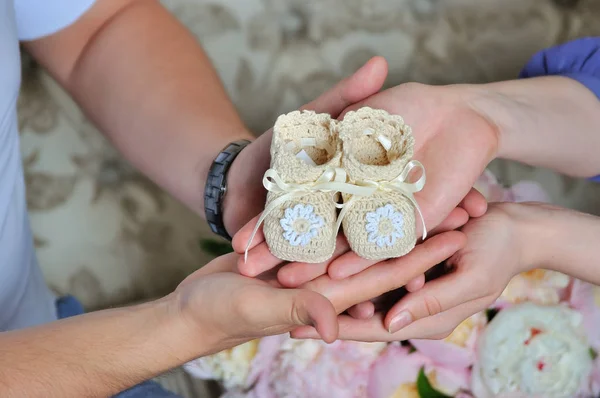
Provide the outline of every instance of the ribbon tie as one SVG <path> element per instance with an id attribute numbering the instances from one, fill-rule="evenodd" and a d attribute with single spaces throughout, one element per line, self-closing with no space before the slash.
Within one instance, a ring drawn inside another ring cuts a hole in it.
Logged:
<path id="1" fill-rule="evenodd" d="M 271 202 L 265 209 L 259 218 L 248 241 L 245 251 L 245 261 L 247 260 L 248 250 L 260 226 L 271 212 L 284 203 L 294 198 L 313 192 L 331 192 L 333 196 L 338 192 L 352 190 L 346 185 L 351 185 L 346 182 L 346 174 L 344 170 L 340 168 L 328 168 L 323 173 L 316 181 L 305 183 L 287 183 L 281 178 L 276 170 L 272 169 L 267 170 L 263 178 L 263 186 L 270 192 L 283 194 Z M 356 187 L 356 194 L 361 193 L 369 189 L 369 188 Z M 331 200 L 335 202 L 335 197 Z"/>
<path id="2" fill-rule="evenodd" d="M 422 212 L 417 202 L 414 197 L 414 193 L 421 191 L 425 185 L 426 177 L 424 166 L 419 161 L 411 160 L 404 168 L 402 172 L 395 178 L 389 181 L 381 181 L 367 180 L 356 182 L 353 186 L 370 189 L 366 195 L 353 191 L 348 192 L 341 190 L 339 191 L 353 195 L 350 199 L 342 204 L 335 204 L 340 209 L 341 209 L 336 226 L 338 230 L 345 215 L 352 205 L 357 201 L 371 195 L 378 190 L 386 192 L 396 191 L 406 197 L 414 206 L 420 218 L 422 225 L 422 239 L 426 239 L 427 233 L 426 226 Z M 421 175 L 417 181 L 411 183 L 407 181 L 409 174 L 416 169 L 421 170 Z"/>
<path id="3" fill-rule="evenodd" d="M 259 228 L 269 214 L 284 203 L 294 198 L 313 192 L 331 192 L 335 206 L 341 210 L 336 223 L 336 234 L 346 213 L 356 201 L 370 196 L 378 190 L 390 192 L 395 191 L 400 193 L 412 203 L 420 217 L 423 229 L 423 240 L 427 235 L 425 221 L 419 206 L 414 197 L 414 193 L 418 192 L 424 188 L 426 178 L 424 167 L 419 161 L 412 160 L 404 168 L 399 176 L 390 181 L 379 181 L 367 180 L 348 184 L 346 171 L 341 168 L 327 168 L 316 181 L 305 183 L 285 183 L 276 170 L 272 169 L 267 170 L 263 178 L 263 185 L 267 191 L 283 194 L 270 202 L 259 218 L 255 226 L 246 246 L 244 259 L 247 260 L 248 251 Z M 337 193 L 343 193 L 351 195 L 350 199 L 343 204 L 336 203 L 333 196 Z M 408 175 L 416 168 L 422 171 L 420 178 L 414 183 L 407 182 Z"/>

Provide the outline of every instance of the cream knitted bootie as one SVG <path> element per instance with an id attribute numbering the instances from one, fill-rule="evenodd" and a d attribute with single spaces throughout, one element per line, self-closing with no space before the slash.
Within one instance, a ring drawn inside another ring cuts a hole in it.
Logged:
<path id="1" fill-rule="evenodd" d="M 336 127 L 336 121 L 326 114 L 317 114 L 311 111 L 296 111 L 279 117 L 274 125 L 271 149 L 271 167 L 265 174 L 263 182 L 268 192 L 265 210 L 255 229 L 264 221 L 264 233 L 267 244 L 272 254 L 281 260 L 314 263 L 323 262 L 330 258 L 334 252 L 336 239 L 336 192 L 331 186 L 341 165 L 341 152 Z"/>
<path id="2" fill-rule="evenodd" d="M 425 180 L 424 170 L 419 162 L 411 160 L 413 154 L 414 140 L 410 127 L 406 125 L 400 116 L 390 115 L 386 111 L 362 108 L 357 111 L 348 113 L 339 125 L 339 133 L 343 148 L 342 165 L 348 175 L 349 184 L 366 187 L 372 187 L 372 193 L 362 196 L 343 193 L 344 207 L 341 214 L 344 232 L 353 251 L 361 257 L 374 260 L 399 257 L 407 253 L 415 246 L 416 238 L 415 210 L 420 211 L 412 195 L 423 187 Z M 416 168 L 421 169 L 422 175 L 416 183 L 408 183 L 410 171 Z"/>

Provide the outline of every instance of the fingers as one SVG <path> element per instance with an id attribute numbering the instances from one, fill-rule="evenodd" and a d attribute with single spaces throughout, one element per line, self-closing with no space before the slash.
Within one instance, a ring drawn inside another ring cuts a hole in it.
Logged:
<path id="1" fill-rule="evenodd" d="M 347 241 L 343 235 L 340 233 L 336 239 L 336 247 L 334 253 L 330 259 L 325 262 L 317 264 L 297 263 L 292 263 L 284 265 L 279 271 L 277 276 L 279 281 L 283 286 L 290 287 L 297 287 L 315 279 L 318 277 L 327 273 L 327 269 L 331 262 L 348 251 L 349 247 Z"/>
<path id="2" fill-rule="evenodd" d="M 401 287 L 430 268 L 444 261 L 465 245 L 465 236 L 461 232 L 453 231 L 435 236 L 418 246 L 406 256 L 381 262 L 370 267 L 361 273 L 339 281 L 334 281 L 326 276 L 321 277 L 305 285 L 306 288 L 320 292 L 330 299 L 337 311 L 341 312 L 358 303 L 365 301 Z"/>
<path id="3" fill-rule="evenodd" d="M 343 315 L 338 317 L 339 329 L 338 339 L 371 342 L 405 341 L 411 339 L 441 339 L 446 337 L 464 320 L 488 307 L 491 302 L 486 299 L 471 301 L 460 306 L 431 317 L 425 318 L 415 322 L 395 333 L 390 333 L 384 325 L 383 314 L 377 313 L 369 319 L 357 319 Z M 302 339 L 320 339 L 319 335 L 313 327 L 303 326 L 294 330 L 291 334 L 291 338 Z"/>
<path id="4" fill-rule="evenodd" d="M 238 231 L 235 235 L 232 240 L 232 246 L 235 252 L 239 254 L 244 254 L 245 250 L 254 228 L 260 216 L 260 214 L 251 220 Z M 262 226 L 257 232 L 253 240 L 248 248 L 250 250 L 264 242 L 265 241 Z"/>
<path id="5" fill-rule="evenodd" d="M 413 279 L 407 283 L 405 287 L 408 292 L 414 292 L 420 289 L 424 286 L 425 282 L 425 276 L 426 275 L 422 274 Z"/>
<path id="6" fill-rule="evenodd" d="M 441 233 L 457 229 L 461 227 L 466 224 L 469 219 L 469 215 L 465 209 L 458 207 L 453 209 L 446 219 L 435 228 L 427 234 L 430 236 L 430 237 Z"/>
<path id="7" fill-rule="evenodd" d="M 381 260 L 369 260 L 360 257 L 353 252 L 348 251 L 332 261 L 327 271 L 330 277 L 335 280 L 340 280 L 359 273 L 371 266 L 379 262 Z M 461 208 L 455 208 L 446 219 L 436 228 L 430 232 L 430 237 L 435 235 L 462 227 L 468 221 L 469 217 L 466 211 Z M 418 284 L 417 284 L 413 285 L 418 290 Z"/>
<path id="8" fill-rule="evenodd" d="M 369 319 L 374 315 L 375 311 L 375 305 L 370 301 L 366 301 L 355 305 L 349 308 L 347 312 L 351 316 L 356 319 Z"/>
<path id="9" fill-rule="evenodd" d="M 486 213 L 487 209 L 487 201 L 483 195 L 473 187 L 458 206 L 466 210 L 470 217 L 481 217 Z"/>
<path id="10" fill-rule="evenodd" d="M 336 340 L 338 333 L 337 315 L 331 303 L 323 296 L 319 294 L 308 290 L 300 289 L 272 289 L 274 294 L 267 302 L 254 304 L 268 306 L 277 319 L 273 324 L 279 324 L 291 326 L 297 326 L 308 325 L 313 326 L 320 337 L 326 342 L 330 343 Z"/>
<path id="11" fill-rule="evenodd" d="M 388 312 L 385 318 L 385 325 L 392 333 L 397 331 L 420 319 L 433 316 L 467 302 L 481 298 L 493 294 L 485 291 L 485 283 L 478 283 L 478 281 L 466 274 L 457 273 L 453 273 L 434 280 L 429 282 L 421 289 L 407 295 L 392 307 Z"/>
<path id="12" fill-rule="evenodd" d="M 387 76 L 388 68 L 386 60 L 381 57 L 373 57 L 362 67 L 351 76 L 343 80 L 313 101 L 305 105 L 300 109 L 309 109 L 321 113 L 328 113 L 333 117 L 337 118 L 342 111 L 350 105 L 363 100 L 376 93 L 381 89 Z"/>
<path id="13" fill-rule="evenodd" d="M 327 271 L 330 277 L 335 280 L 341 280 L 353 275 L 357 274 L 380 261 L 381 260 L 371 260 L 362 258 L 352 251 L 348 251 L 332 261 Z"/>
<path id="14" fill-rule="evenodd" d="M 250 277 L 255 277 L 283 263 L 283 261 L 274 256 L 270 251 L 265 241 L 248 252 L 247 260 L 241 254 L 238 261 L 238 270 L 242 275 Z"/>

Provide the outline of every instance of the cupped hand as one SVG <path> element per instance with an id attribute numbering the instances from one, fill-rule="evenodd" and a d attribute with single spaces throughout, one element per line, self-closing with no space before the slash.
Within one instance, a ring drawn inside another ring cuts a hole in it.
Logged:
<path id="1" fill-rule="evenodd" d="M 266 192 L 262 183 L 263 176 L 270 165 L 270 148 L 272 136 L 272 129 L 269 129 L 241 152 L 232 164 L 228 174 L 228 191 L 223 204 L 223 218 L 226 229 L 232 236 L 253 218 L 263 210 L 266 198 Z M 382 87 L 387 76 L 388 68 L 387 63 L 383 57 L 374 57 L 352 75 L 343 80 L 313 101 L 299 108 L 313 110 L 319 113 L 328 113 L 335 118 L 346 108 L 355 103 L 366 99 L 379 91 Z"/>
<path id="2" fill-rule="evenodd" d="M 425 165 L 428 181 L 424 189 L 415 196 L 423 212 L 426 224 L 430 230 L 440 227 L 444 230 L 451 224 L 454 228 L 463 225 L 455 221 L 465 218 L 463 208 L 470 217 L 478 217 L 485 213 L 487 201 L 477 192 L 470 189 L 495 154 L 497 143 L 495 129 L 476 110 L 471 108 L 468 99 L 468 86 L 437 87 L 411 83 L 398 86 L 375 95 L 346 109 L 346 111 L 364 106 L 384 109 L 392 113 L 402 115 L 412 128 L 415 139 L 415 158 Z M 280 270 L 281 282 L 288 286 L 296 286 L 327 271 L 331 277 L 339 279 L 355 274 L 374 263 L 362 259 L 349 250 L 343 238 L 339 238 L 334 256 L 326 263 L 315 265 L 289 265 Z M 248 261 L 240 264 L 240 270 L 244 275 L 253 276 L 282 263 L 270 254 L 260 231 L 252 243 Z M 234 250 L 243 252 L 256 220 L 253 220 L 240 231 L 233 241 Z M 420 276 L 407 287 L 413 291 L 422 285 L 424 278 Z"/>
<path id="3" fill-rule="evenodd" d="M 248 278 L 235 272 L 237 260 L 236 253 L 230 253 L 214 260 L 185 279 L 175 291 L 177 306 L 181 314 L 188 322 L 192 330 L 198 330 L 198 337 L 206 340 L 211 352 L 216 352 L 260 337 L 285 333 L 301 325 L 311 325 L 324 341 L 331 342 L 337 338 L 337 314 L 331 302 L 319 293 L 306 289 L 282 289 L 274 278 Z"/>
<path id="4" fill-rule="evenodd" d="M 466 238 L 466 245 L 456 252 L 446 263 L 452 271 L 448 274 L 427 283 L 422 289 L 408 294 L 397 303 L 386 313 L 378 313 L 368 320 L 357 320 L 346 316 L 339 318 L 339 338 L 364 341 L 395 341 L 411 339 L 432 339 L 445 338 L 464 320 L 470 316 L 487 308 L 498 298 L 512 277 L 528 268 L 528 256 L 523 247 L 523 228 L 518 221 L 522 216 L 519 210 L 525 205 L 517 204 L 504 203 L 491 205 L 486 214 L 480 218 L 472 219 L 463 227 L 462 232 Z M 310 327 L 303 327 L 293 332 L 295 338 L 314 338 L 314 333 Z"/>
<path id="5" fill-rule="evenodd" d="M 309 325 L 315 336 L 331 342 L 337 337 L 337 315 L 373 297 L 377 297 L 406 285 L 408 281 L 449 257 L 465 244 L 464 236 L 460 232 L 453 231 L 430 238 L 404 257 L 378 263 L 360 274 L 341 280 L 334 280 L 325 274 L 296 289 L 284 288 L 278 283 L 274 272 L 264 274 L 257 278 L 249 278 L 236 273 L 237 255 L 233 253 L 216 259 L 184 280 L 175 292 L 180 313 L 197 333 L 199 338 L 204 339 L 214 352 L 263 336 L 284 333 L 299 327 Z"/>

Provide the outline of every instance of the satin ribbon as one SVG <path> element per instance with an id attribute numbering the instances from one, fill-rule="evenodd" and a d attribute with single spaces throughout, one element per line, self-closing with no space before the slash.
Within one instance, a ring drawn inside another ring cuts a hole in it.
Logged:
<path id="1" fill-rule="evenodd" d="M 336 204 L 337 208 L 341 209 L 336 226 L 338 230 L 345 215 L 350 208 L 359 200 L 369 196 L 378 190 L 386 192 L 396 191 L 406 197 L 414 206 L 418 214 L 422 224 L 422 239 L 424 240 L 427 236 L 427 231 L 426 226 L 422 212 L 417 202 L 414 197 L 414 193 L 421 191 L 425 185 L 426 179 L 426 175 L 424 167 L 419 161 L 411 160 L 404 168 L 402 172 L 395 178 L 389 181 L 378 181 L 368 180 L 355 182 L 355 186 L 370 188 L 369 194 L 365 195 L 358 193 L 349 192 L 352 196 L 349 200 L 342 204 Z M 421 170 L 421 175 L 417 181 L 413 182 L 407 182 L 408 176 L 414 170 Z"/>
<path id="2" fill-rule="evenodd" d="M 363 187 L 355 186 L 346 182 L 347 178 L 346 172 L 341 168 L 328 168 L 315 182 L 303 183 L 286 183 L 279 175 L 276 170 L 272 169 L 267 170 L 263 178 L 263 186 L 270 192 L 283 194 L 271 202 L 265 209 L 259 218 L 248 241 L 245 251 L 244 259 L 247 260 L 248 250 L 260 226 L 271 212 L 287 201 L 313 192 L 332 192 L 332 201 L 336 202 L 333 196 L 338 192 L 344 192 L 356 195 L 365 196 L 372 191 L 372 187 Z"/>
<path id="3" fill-rule="evenodd" d="M 424 167 L 419 161 L 412 160 L 405 167 L 399 176 L 390 181 L 381 182 L 369 180 L 352 183 L 347 183 L 347 174 L 343 168 L 328 168 L 315 182 L 305 183 L 286 183 L 274 169 L 267 170 L 263 178 L 263 185 L 267 191 L 283 194 L 271 202 L 262 213 L 257 222 L 245 248 L 244 262 L 247 260 L 248 251 L 259 228 L 270 213 L 285 202 L 312 192 L 332 192 L 332 202 L 336 193 L 344 193 L 352 196 L 345 204 L 334 203 L 341 210 L 336 223 L 336 235 L 347 212 L 356 201 L 370 196 L 378 190 L 386 192 L 395 191 L 408 198 L 416 209 L 421 219 L 423 230 L 423 240 L 427 235 L 425 221 L 419 206 L 414 197 L 414 193 L 418 192 L 423 189 L 426 179 Z M 415 169 L 420 169 L 422 173 L 419 179 L 412 183 L 407 182 L 408 175 Z"/>

